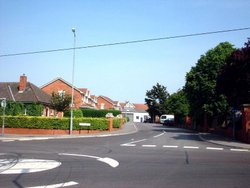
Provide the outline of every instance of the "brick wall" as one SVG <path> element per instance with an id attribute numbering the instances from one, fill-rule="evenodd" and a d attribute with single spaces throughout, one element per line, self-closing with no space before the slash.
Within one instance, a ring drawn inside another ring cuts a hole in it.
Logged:
<path id="1" fill-rule="evenodd" d="M 110 103 L 106 100 L 99 96 L 97 99 L 97 104 L 98 102 L 97 107 L 99 109 L 101 109 L 101 105 L 104 104 L 104 109 L 114 109 L 114 108 L 113 104 Z"/>
<path id="2" fill-rule="evenodd" d="M 57 92 L 61 90 L 65 91 L 65 93 L 71 96 L 71 86 L 62 81 L 62 80 L 59 79 L 43 87 L 42 90 L 49 94 L 50 95 L 53 93 L 51 92 L 59 93 Z M 79 91 L 75 89 L 74 92 L 74 106 L 75 108 L 79 108 L 82 104 L 82 95 Z"/>
<path id="3" fill-rule="evenodd" d="M 245 142 L 250 143 L 250 105 L 244 105 L 242 113 L 243 117 L 243 138 Z"/>

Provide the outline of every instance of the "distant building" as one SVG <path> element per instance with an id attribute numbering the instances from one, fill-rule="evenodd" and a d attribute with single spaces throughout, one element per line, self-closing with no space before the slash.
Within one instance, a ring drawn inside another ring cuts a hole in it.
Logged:
<path id="1" fill-rule="evenodd" d="M 121 104 L 122 108 L 122 112 L 123 116 L 129 118 L 129 121 L 136 122 L 142 122 L 146 121 L 149 117 L 149 113 L 146 110 L 148 109 L 147 105 L 143 104 L 137 104 L 131 103 L 128 101 L 125 103 L 123 103 Z"/>
<path id="2" fill-rule="evenodd" d="M 7 102 L 8 101 L 20 102 L 24 104 L 38 103 L 43 105 L 44 107 L 43 115 L 45 116 L 49 116 L 53 114 L 53 110 L 51 108 L 51 96 L 49 95 L 38 87 L 30 82 L 27 81 L 27 76 L 24 74 L 20 76 L 20 78 L 19 82 L 0 82 L 0 98 L 6 98 Z"/>

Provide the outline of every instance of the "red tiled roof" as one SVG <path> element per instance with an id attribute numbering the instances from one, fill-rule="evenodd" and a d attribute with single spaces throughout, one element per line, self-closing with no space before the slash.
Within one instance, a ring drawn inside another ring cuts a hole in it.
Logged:
<path id="1" fill-rule="evenodd" d="M 135 109 L 140 109 L 147 110 L 148 108 L 149 107 L 145 104 L 137 104 L 133 103 L 135 107 Z"/>

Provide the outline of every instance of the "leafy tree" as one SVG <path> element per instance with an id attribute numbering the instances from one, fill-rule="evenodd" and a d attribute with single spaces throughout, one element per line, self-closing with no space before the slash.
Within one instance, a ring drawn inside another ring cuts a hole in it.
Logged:
<path id="1" fill-rule="evenodd" d="M 228 110 L 228 105 L 225 96 L 217 93 L 216 90 L 216 83 L 218 75 L 219 74 L 227 59 L 231 54 L 234 50 L 233 45 L 228 42 L 223 42 L 225 43 L 221 43 L 214 48 L 210 50 L 198 60 L 196 66 L 192 67 L 190 72 L 187 73 L 186 77 L 185 92 L 190 105 L 190 111 L 191 115 L 195 118 L 201 118 L 205 115 L 213 116 L 224 112 Z"/>
<path id="2" fill-rule="evenodd" d="M 217 83 L 217 88 L 219 92 L 225 94 L 227 98 L 230 105 L 236 108 L 240 106 L 242 104 L 250 104 L 250 39 L 247 40 L 249 41 L 245 43 L 245 47 L 235 50 L 227 60 L 218 78 Z"/>
<path id="3" fill-rule="evenodd" d="M 175 116 L 175 121 L 180 124 L 184 123 L 185 118 L 189 113 L 189 104 L 187 100 L 185 92 L 182 90 L 180 90 L 175 93 L 171 94 L 169 98 L 168 98 L 166 102 L 167 112 L 169 114 L 174 114 Z"/>
<path id="4" fill-rule="evenodd" d="M 156 115 L 160 115 L 166 113 L 166 101 L 169 96 L 169 94 L 166 87 L 161 85 L 158 82 L 152 89 L 147 91 L 145 101 L 148 107 L 148 110 L 147 110 L 153 121 L 153 122 L 156 120 L 154 119 Z"/>
<path id="5" fill-rule="evenodd" d="M 51 103 L 52 101 L 52 106 L 55 110 L 63 112 L 67 109 L 68 109 L 71 102 L 71 96 L 67 94 L 65 94 L 63 95 L 58 93 L 58 94 L 54 92 L 52 94 Z"/>

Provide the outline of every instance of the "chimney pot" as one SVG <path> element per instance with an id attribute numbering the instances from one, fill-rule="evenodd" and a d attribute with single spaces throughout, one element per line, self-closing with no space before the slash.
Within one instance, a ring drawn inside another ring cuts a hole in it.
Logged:
<path id="1" fill-rule="evenodd" d="M 27 76 L 26 78 L 25 74 L 24 74 L 20 76 L 19 88 L 19 92 L 23 92 L 25 90 L 27 83 Z"/>

